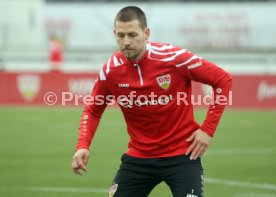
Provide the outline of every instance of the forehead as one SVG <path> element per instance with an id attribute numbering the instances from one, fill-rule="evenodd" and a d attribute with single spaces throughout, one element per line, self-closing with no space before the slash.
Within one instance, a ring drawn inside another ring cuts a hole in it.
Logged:
<path id="1" fill-rule="evenodd" d="M 130 32 L 134 32 L 141 31 L 142 29 L 139 24 L 139 22 L 136 18 L 136 20 L 128 21 L 127 22 L 117 21 L 115 23 L 115 31 L 118 32 L 126 33 Z"/>

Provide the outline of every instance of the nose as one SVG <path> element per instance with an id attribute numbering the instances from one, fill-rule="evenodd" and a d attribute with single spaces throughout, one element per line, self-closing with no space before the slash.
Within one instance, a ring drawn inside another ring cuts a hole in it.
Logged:
<path id="1" fill-rule="evenodd" d="M 128 36 L 125 36 L 124 41 L 124 45 L 126 46 L 130 45 L 130 41 Z"/>

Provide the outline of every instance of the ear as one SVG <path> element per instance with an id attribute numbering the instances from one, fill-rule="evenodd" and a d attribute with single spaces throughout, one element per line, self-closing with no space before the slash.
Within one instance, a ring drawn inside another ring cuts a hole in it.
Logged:
<path id="1" fill-rule="evenodd" d="M 113 32 L 115 37 L 116 37 L 116 30 L 114 28 Z"/>
<path id="2" fill-rule="evenodd" d="M 145 36 L 146 40 L 148 40 L 150 36 L 150 29 L 149 28 L 145 28 L 144 31 Z"/>

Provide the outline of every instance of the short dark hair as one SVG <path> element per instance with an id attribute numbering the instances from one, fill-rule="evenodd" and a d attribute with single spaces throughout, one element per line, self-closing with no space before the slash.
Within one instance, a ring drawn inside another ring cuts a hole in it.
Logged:
<path id="1" fill-rule="evenodd" d="M 116 24 L 116 21 L 127 22 L 137 19 L 141 28 L 143 29 L 147 27 L 147 22 L 145 14 L 139 7 L 133 6 L 129 6 L 122 8 L 117 14 L 115 18 L 114 25 Z"/>

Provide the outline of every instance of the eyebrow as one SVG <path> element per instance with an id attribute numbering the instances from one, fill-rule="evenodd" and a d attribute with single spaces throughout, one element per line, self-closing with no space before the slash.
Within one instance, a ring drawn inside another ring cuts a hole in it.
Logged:
<path id="1" fill-rule="evenodd" d="M 137 32 L 133 31 L 131 32 L 126 32 L 128 33 L 120 32 L 115 33 L 117 34 L 139 34 Z"/>

